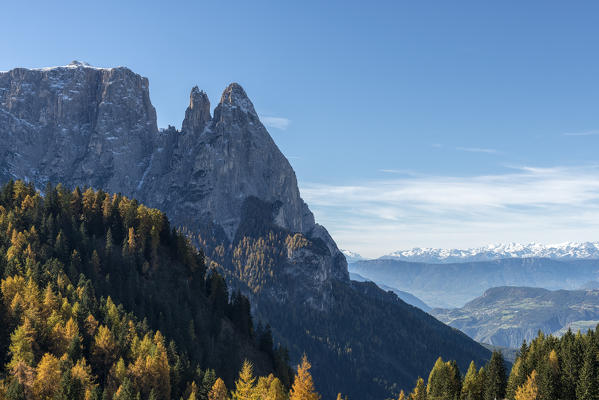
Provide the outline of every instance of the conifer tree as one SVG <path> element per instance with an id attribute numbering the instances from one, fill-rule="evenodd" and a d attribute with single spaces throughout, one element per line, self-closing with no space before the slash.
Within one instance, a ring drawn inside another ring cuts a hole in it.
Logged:
<path id="1" fill-rule="evenodd" d="M 34 392 L 37 398 L 41 399 L 53 397 L 60 387 L 61 375 L 59 360 L 51 354 L 47 353 L 43 355 L 43 356 L 36 369 L 36 376 L 34 384 Z"/>
<path id="2" fill-rule="evenodd" d="M 113 247 L 113 243 L 112 230 L 109 228 L 106 234 L 105 249 L 105 253 L 108 257 L 109 256 L 112 254 Z"/>
<path id="3" fill-rule="evenodd" d="M 19 326 L 11 335 L 9 351 L 12 356 L 11 360 L 8 366 L 9 370 L 13 370 L 19 362 L 23 362 L 28 365 L 32 365 L 34 359 L 33 344 L 35 341 L 35 330 L 34 330 L 30 319 L 26 317 L 22 325 Z"/>
<path id="4" fill-rule="evenodd" d="M 71 208 L 72 215 L 76 217 L 77 218 L 81 215 L 82 211 L 82 194 L 79 188 L 80 187 L 76 187 L 74 191 L 72 192 L 70 204 Z"/>
<path id="5" fill-rule="evenodd" d="M 255 387 L 255 395 L 257 399 L 264 400 L 284 400 L 286 396 L 284 388 L 279 379 L 272 374 L 267 375 L 269 376 L 264 377 L 260 377 Z"/>
<path id="6" fill-rule="evenodd" d="M 122 383 L 117 390 L 114 396 L 114 400 L 136 400 L 137 394 L 135 390 L 131 381 L 127 378 L 125 378 Z"/>
<path id="7" fill-rule="evenodd" d="M 417 382 L 415 387 L 410 395 L 410 400 L 427 400 L 427 389 L 423 379 L 422 378 L 418 378 Z"/>
<path id="8" fill-rule="evenodd" d="M 208 400 L 226 400 L 227 398 L 227 390 L 224 382 L 221 378 L 217 378 L 215 382 L 208 395 Z"/>
<path id="9" fill-rule="evenodd" d="M 507 381 L 505 363 L 502 355 L 499 351 L 494 351 L 486 369 L 486 380 L 484 396 L 484 400 L 496 400 L 503 399 L 505 396 Z"/>
<path id="10" fill-rule="evenodd" d="M 591 345 L 586 349 L 585 354 L 584 363 L 580 372 L 579 378 L 576 389 L 576 396 L 577 400 L 595 400 L 599 399 L 599 388 L 597 380 L 598 367 L 597 354 L 595 347 Z"/>
<path id="11" fill-rule="evenodd" d="M 235 390 L 232 395 L 233 400 L 256 400 L 255 389 L 255 385 L 256 379 L 253 374 L 253 365 L 247 360 L 245 360 L 240 371 L 238 380 L 235 383 Z"/>
<path id="12" fill-rule="evenodd" d="M 116 349 L 116 345 L 114 336 L 108 327 L 102 325 L 97 328 L 97 333 L 94 339 L 93 352 L 94 359 L 100 368 L 101 378 L 105 377 L 116 357 L 115 351 Z"/>
<path id="13" fill-rule="evenodd" d="M 482 400 L 482 395 L 483 387 L 477 371 L 475 363 L 472 361 L 469 366 L 469 368 L 464 378 L 461 393 L 460 400 Z"/>
<path id="14" fill-rule="evenodd" d="M 509 399 L 514 399 L 517 389 L 525 383 L 526 379 L 523 372 L 522 363 L 523 357 L 518 357 L 514 363 L 510 372 L 507 383 L 506 392 L 506 397 Z M 525 342 L 524 346 L 527 344 Z"/>
<path id="15" fill-rule="evenodd" d="M 456 400 L 460 398 L 461 384 L 461 377 L 456 362 L 443 362 L 442 358 L 439 357 L 430 373 L 427 386 L 427 396 L 429 400 Z"/>
<path id="16" fill-rule="evenodd" d="M 534 369 L 531 374 L 528 378 L 525 384 L 519 387 L 516 391 L 515 396 L 515 400 L 537 400 L 538 398 L 537 375 L 537 373 Z"/>
<path id="17" fill-rule="evenodd" d="M 285 388 L 279 379 L 275 377 L 272 378 L 275 378 L 271 380 L 269 388 L 267 393 L 263 400 L 286 400 L 287 396 L 285 392 Z"/>
<path id="18" fill-rule="evenodd" d="M 78 400 L 83 398 L 83 388 L 80 381 L 74 378 L 69 370 L 66 370 L 62 375 L 58 392 L 55 398 L 57 400 Z"/>
<path id="19" fill-rule="evenodd" d="M 130 227 L 128 231 L 127 244 L 127 248 L 130 254 L 131 253 L 135 253 L 137 249 L 135 230 L 133 227 Z"/>
<path id="20" fill-rule="evenodd" d="M 26 400 L 25 393 L 24 385 L 16 379 L 12 379 L 5 392 L 6 400 Z"/>
<path id="21" fill-rule="evenodd" d="M 311 365 L 308 360 L 306 354 L 304 354 L 301 361 L 300 365 L 298 365 L 297 372 L 290 393 L 289 400 L 320 400 L 321 396 L 316 392 L 312 377 L 309 371 Z"/>
<path id="22" fill-rule="evenodd" d="M 462 379 L 460 371 L 456 361 L 452 360 L 447 362 L 448 375 L 447 398 L 456 400 L 460 399 L 461 390 L 462 386 Z"/>
<path id="23" fill-rule="evenodd" d="M 199 394 L 200 400 L 208 400 L 208 395 L 212 389 L 217 379 L 215 373 L 215 371 L 211 369 L 207 369 L 203 374 L 202 383 L 199 389 Z"/>
<path id="24" fill-rule="evenodd" d="M 553 400 L 558 398 L 560 393 L 560 368 L 557 353 L 554 349 L 552 349 L 546 359 L 541 363 L 540 370 L 540 374 L 538 374 L 538 396 L 540 400 Z"/>
<path id="25" fill-rule="evenodd" d="M 435 363 L 429 375 L 427 387 L 427 398 L 431 400 L 439 400 L 444 399 L 447 394 L 446 391 L 448 385 L 448 381 L 449 377 L 447 367 L 440 356 Z"/>
<path id="26" fill-rule="evenodd" d="M 559 352 L 559 358 L 561 362 L 561 375 L 560 379 L 561 393 L 561 399 L 566 400 L 576 400 L 576 388 L 579 377 L 579 373 L 582 367 L 583 361 L 583 354 L 580 335 L 574 335 L 570 329 L 569 329 L 561 340 Z"/>

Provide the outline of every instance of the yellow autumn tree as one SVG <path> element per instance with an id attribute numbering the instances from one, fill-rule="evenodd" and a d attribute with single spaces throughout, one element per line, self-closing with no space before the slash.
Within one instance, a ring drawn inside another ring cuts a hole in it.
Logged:
<path id="1" fill-rule="evenodd" d="M 93 349 L 92 352 L 94 359 L 98 364 L 104 377 L 107 372 L 116 358 L 116 342 L 114 336 L 108 327 L 104 325 L 100 325 L 97 330 L 97 333 L 94 339 Z"/>
<path id="2" fill-rule="evenodd" d="M 51 315 L 53 311 L 57 309 L 59 304 L 57 296 L 54 293 L 50 284 L 48 284 L 44 292 L 44 297 L 42 305 L 43 309 L 43 315 L 46 319 Z"/>
<path id="3" fill-rule="evenodd" d="M 168 399 L 171 397 L 170 376 L 170 369 L 167 352 L 164 342 L 164 338 L 160 331 L 157 330 L 153 338 L 153 354 L 147 361 L 147 368 L 150 373 L 152 384 L 150 386 L 154 388 L 156 392 L 163 398 Z"/>
<path id="4" fill-rule="evenodd" d="M 153 338 L 147 333 L 140 342 L 135 338 L 131 346 L 132 350 L 132 355 L 136 358 L 133 364 L 129 365 L 129 373 L 135 386 L 140 388 L 143 395 L 148 395 L 152 389 L 161 399 L 166 399 L 170 398 L 170 380 L 169 376 L 170 368 L 168 362 L 167 352 L 164 343 L 164 338 L 158 330 Z"/>
<path id="5" fill-rule="evenodd" d="M 254 389 L 256 396 L 262 399 L 266 397 L 268 393 L 271 383 L 274 379 L 274 374 L 269 374 L 271 375 L 259 377 L 256 384 Z"/>
<path id="6" fill-rule="evenodd" d="M 270 384 L 270 386 L 267 394 L 264 398 L 264 400 L 286 400 L 287 396 L 286 395 L 285 389 L 282 383 L 279 379 L 275 377 Z"/>
<path id="7" fill-rule="evenodd" d="M 81 384 L 85 391 L 85 398 L 87 399 L 91 397 L 93 391 L 97 385 L 94 382 L 94 376 L 92 372 L 91 367 L 84 358 L 78 360 L 76 364 L 71 368 L 71 373 L 73 378 L 78 380 Z"/>
<path id="8" fill-rule="evenodd" d="M 280 380 L 271 373 L 268 376 L 259 378 L 255 388 L 255 394 L 259 400 L 286 400 L 286 395 L 285 390 Z"/>
<path id="9" fill-rule="evenodd" d="M 33 387 L 35 396 L 35 398 L 41 399 L 52 398 L 60 386 L 61 374 L 59 360 L 51 354 L 47 353 L 43 355 L 36 369 L 36 375 Z"/>
<path id="10" fill-rule="evenodd" d="M 14 308 L 11 306 L 15 297 L 20 293 L 23 293 L 25 288 L 26 284 L 25 278 L 21 276 L 10 276 L 1 281 L 1 288 L 5 304 L 14 312 Z"/>
<path id="11" fill-rule="evenodd" d="M 256 393 L 255 386 L 256 378 L 253 373 L 253 365 L 246 359 L 243 364 L 239 374 L 239 377 L 235 383 L 235 390 L 232 394 L 232 400 L 255 400 L 257 396 L 256 397 Z"/>
<path id="12" fill-rule="evenodd" d="M 413 400 L 426 400 L 427 398 L 427 389 L 423 379 L 422 378 L 418 378 L 416 386 L 410 395 L 410 399 Z"/>
<path id="13" fill-rule="evenodd" d="M 11 335 L 11 339 L 9 349 L 9 351 L 12 356 L 7 369 L 12 370 L 18 363 L 22 362 L 30 366 L 34 366 L 32 364 L 34 359 L 33 346 L 35 342 L 35 331 L 29 318 L 25 317 L 23 324 L 18 327 Z"/>
<path id="14" fill-rule="evenodd" d="M 534 369 L 526 381 L 526 383 L 519 387 L 516 392 L 515 396 L 515 400 L 536 400 L 538 397 L 537 372 Z"/>
<path id="15" fill-rule="evenodd" d="M 227 389 L 224 382 L 221 378 L 217 378 L 217 379 L 208 394 L 208 400 L 227 400 Z"/>
<path id="16" fill-rule="evenodd" d="M 130 227 L 128 231 L 128 240 L 127 238 L 128 249 L 130 253 L 134 253 L 137 249 L 136 246 L 136 242 L 135 231 L 133 227 Z"/>
<path id="17" fill-rule="evenodd" d="M 31 391 L 34 382 L 35 374 L 35 370 L 24 362 L 20 361 L 15 364 L 11 370 L 11 373 L 18 382 L 24 386 L 24 390 L 27 398 Z"/>
<path id="18" fill-rule="evenodd" d="M 195 381 L 192 381 L 190 388 L 190 394 L 187 400 L 197 400 L 198 388 L 198 387 Z"/>
<path id="19" fill-rule="evenodd" d="M 308 360 L 306 354 L 304 354 L 301 361 L 300 365 L 298 365 L 297 372 L 290 393 L 289 400 L 318 400 L 322 397 L 316 392 L 312 377 L 309 371 L 311 367 L 311 365 Z"/>

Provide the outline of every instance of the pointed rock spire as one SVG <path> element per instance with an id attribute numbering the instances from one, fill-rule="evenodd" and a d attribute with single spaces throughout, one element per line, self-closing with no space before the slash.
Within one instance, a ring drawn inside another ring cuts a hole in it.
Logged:
<path id="1" fill-rule="evenodd" d="M 210 109 L 210 102 L 207 95 L 196 86 L 192 88 L 190 95 L 190 104 L 186 111 L 184 120 L 182 124 L 182 131 L 188 133 L 197 132 L 201 132 L 209 121 L 211 120 Z"/>
<path id="2" fill-rule="evenodd" d="M 224 91 L 218 106 L 216 107 L 214 115 L 215 120 L 219 120 L 226 118 L 238 119 L 245 114 L 257 118 L 257 114 L 252 103 L 248 97 L 242 86 L 237 83 L 231 83 Z"/>

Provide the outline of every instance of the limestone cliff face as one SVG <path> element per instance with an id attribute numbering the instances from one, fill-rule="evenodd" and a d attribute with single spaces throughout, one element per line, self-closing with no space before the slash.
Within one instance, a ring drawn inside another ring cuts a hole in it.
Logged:
<path id="1" fill-rule="evenodd" d="M 149 97 L 148 80 L 124 68 L 98 69 L 75 62 L 66 67 L 31 70 L 19 68 L 0 74 L 0 135 L 2 139 L 0 146 L 0 176 L 4 181 L 10 178 L 22 178 L 32 181 L 42 189 L 48 181 L 90 185 L 116 191 L 135 187 L 147 164 L 153 151 L 153 142 L 157 135 L 156 114 Z"/>
<path id="2" fill-rule="evenodd" d="M 192 89 L 190 104 L 187 110 L 182 132 L 166 131 L 159 140 L 163 143 L 155 154 L 151 169 L 139 188 L 140 197 L 151 199 L 150 203 L 164 206 L 166 210 L 173 208 L 178 222 L 187 226 L 206 221 L 215 222 L 223 228 L 229 239 L 233 238 L 240 221 L 242 204 L 248 196 L 254 196 L 269 202 L 280 202 L 281 206 L 276 219 L 279 225 L 293 232 L 308 233 L 315 228 L 314 217 L 300 196 L 294 171 L 259 120 L 251 102 L 241 87 L 234 83 L 225 90 L 212 118 L 209 112 L 210 106 L 207 96 L 196 89 Z M 198 221 L 185 221 L 191 217 L 201 216 Z"/>
<path id="3" fill-rule="evenodd" d="M 316 255 L 303 255 L 301 264 L 296 255 L 290 263 L 297 266 L 298 279 L 312 280 L 314 290 L 326 290 L 332 279 L 348 281 L 347 264 L 334 242 L 323 227 L 315 223 L 313 215 L 300 196 L 295 173 L 260 121 L 252 103 L 241 86 L 235 83 L 226 88 L 211 117 L 208 96 L 196 87 L 191 90 L 190 101 L 180 132 L 174 129 L 158 131 L 156 121 L 156 114 L 149 97 L 148 80 L 126 68 L 96 68 L 77 62 L 67 66 L 42 69 L 16 69 L 0 74 L 0 176 L 3 181 L 10 179 L 25 179 L 33 182 L 41 189 L 49 182 L 92 187 L 125 194 L 164 211 L 175 225 L 187 227 L 192 233 L 201 233 L 208 229 L 221 231 L 229 242 L 233 240 L 242 219 L 242 205 L 251 196 L 270 204 L 276 204 L 274 224 L 293 233 L 299 232 L 310 238 L 322 240 L 329 251 Z M 327 296 L 315 296 L 323 301 Z"/>

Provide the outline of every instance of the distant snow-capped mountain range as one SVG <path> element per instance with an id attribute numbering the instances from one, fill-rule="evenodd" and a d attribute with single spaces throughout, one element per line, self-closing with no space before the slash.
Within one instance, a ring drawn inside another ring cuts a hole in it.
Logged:
<path id="1" fill-rule="evenodd" d="M 566 243 L 552 244 L 529 243 L 527 244 L 513 243 L 493 244 L 481 247 L 465 249 L 414 248 L 407 250 L 400 250 L 381 257 L 379 259 L 393 259 L 405 261 L 432 263 L 442 263 L 486 261 L 509 258 L 544 258 L 569 260 L 578 259 L 599 259 L 599 242 L 564 242 Z M 358 253 L 342 250 L 349 263 L 364 260 Z"/>

